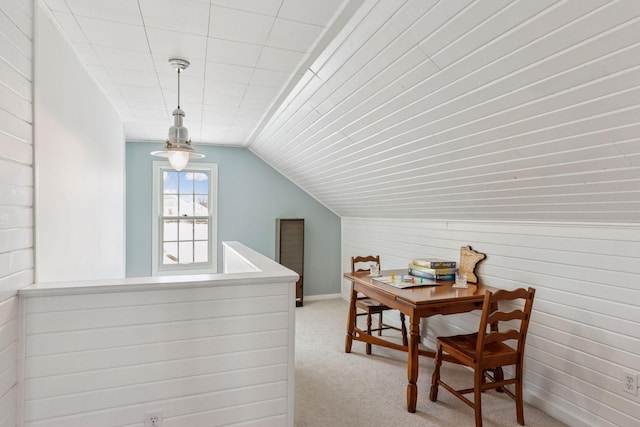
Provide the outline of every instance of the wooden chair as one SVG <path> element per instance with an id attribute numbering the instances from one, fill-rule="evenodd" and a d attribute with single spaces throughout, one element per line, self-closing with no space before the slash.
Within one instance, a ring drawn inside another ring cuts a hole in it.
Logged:
<path id="1" fill-rule="evenodd" d="M 403 345 L 408 347 L 408 340 L 404 314 L 400 313 L 401 328 L 399 328 L 383 323 L 383 311 L 390 310 L 390 308 L 373 299 L 363 295 L 359 295 L 355 306 L 362 312 L 357 313 L 356 316 L 366 316 L 367 326 L 367 333 L 370 334 L 377 331 L 380 337 L 383 329 L 392 329 L 400 331 L 402 334 Z M 366 271 L 370 268 L 356 269 L 356 265 L 360 263 L 376 263 L 380 266 L 380 259 L 379 255 L 375 256 L 370 255 L 368 256 L 357 256 L 351 258 L 351 269 L 352 273 Z M 378 327 L 372 330 L 372 314 L 378 314 Z M 371 354 L 372 344 L 366 343 L 366 354 Z"/>
<path id="2" fill-rule="evenodd" d="M 523 361 L 526 336 L 531 313 L 535 289 L 530 288 L 511 291 L 501 290 L 485 294 L 480 324 L 478 333 L 448 337 L 438 337 L 435 363 L 430 392 L 430 400 L 436 402 L 438 393 L 438 385 L 442 386 L 475 410 L 476 427 L 482 427 L 481 393 L 488 389 L 499 388 L 516 401 L 517 423 L 524 426 L 523 403 Z M 474 388 L 455 390 L 440 379 L 440 370 L 443 359 L 443 351 L 459 362 L 474 369 Z M 500 311 L 497 304 L 502 301 L 522 301 L 522 307 L 508 311 Z M 504 379 L 502 366 L 515 365 L 513 378 Z M 503 332 L 499 332 L 499 323 L 511 321 Z M 515 348 L 504 343 L 510 340 L 517 340 Z M 463 395 L 473 392 L 474 400 L 470 400 Z M 514 393 L 503 386 L 514 384 Z M 518 328 L 513 326 L 519 322 Z M 487 334 L 487 326 L 491 328 Z M 494 371 L 492 376 L 488 371 Z"/>

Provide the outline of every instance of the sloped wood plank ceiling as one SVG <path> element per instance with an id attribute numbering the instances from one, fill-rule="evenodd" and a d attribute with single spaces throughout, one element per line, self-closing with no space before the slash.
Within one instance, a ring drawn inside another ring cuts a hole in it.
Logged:
<path id="1" fill-rule="evenodd" d="M 261 125 L 247 144 L 248 148 L 342 217 L 418 218 L 488 220 L 537 220 L 638 223 L 640 215 L 640 2 L 632 0 L 510 1 L 379 1 L 365 1 L 345 27 L 319 56 L 287 98 Z"/>

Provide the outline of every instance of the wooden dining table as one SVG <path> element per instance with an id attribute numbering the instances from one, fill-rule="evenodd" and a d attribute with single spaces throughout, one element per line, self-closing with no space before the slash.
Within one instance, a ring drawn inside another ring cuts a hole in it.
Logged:
<path id="1" fill-rule="evenodd" d="M 412 413 L 416 411 L 418 368 L 418 355 L 434 357 L 434 351 L 419 348 L 421 319 L 435 315 L 463 313 L 482 308 L 485 291 L 495 292 L 497 289 L 481 284 L 469 283 L 467 288 L 456 288 L 453 281 L 438 281 L 423 279 L 419 286 L 399 288 L 382 281 L 380 277 L 371 277 L 368 271 L 352 273 L 345 273 L 344 277 L 352 282 L 345 345 L 345 352 L 350 354 L 354 340 L 408 352 L 408 361 L 407 410 Z M 409 318 L 409 347 L 367 333 L 356 326 L 356 301 L 359 294 L 363 294 L 393 309 L 397 309 Z M 381 271 L 380 275 L 386 277 L 393 275 L 397 277 L 408 276 L 408 269 Z"/>

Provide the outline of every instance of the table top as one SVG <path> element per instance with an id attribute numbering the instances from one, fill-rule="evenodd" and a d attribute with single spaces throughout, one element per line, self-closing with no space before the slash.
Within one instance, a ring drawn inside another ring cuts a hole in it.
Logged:
<path id="1" fill-rule="evenodd" d="M 424 285 L 405 288 L 398 288 L 389 284 L 379 281 L 369 275 L 368 271 L 352 273 L 345 273 L 344 277 L 368 288 L 374 289 L 378 292 L 386 293 L 390 298 L 399 299 L 416 306 L 428 305 L 436 303 L 459 302 L 467 300 L 475 300 L 482 299 L 487 290 L 494 292 L 498 289 L 486 285 L 469 283 L 467 288 L 454 288 L 455 281 L 436 281 L 425 279 Z M 401 269 L 399 270 L 388 270 L 379 272 L 382 276 L 397 275 L 408 275 L 408 269 Z"/>

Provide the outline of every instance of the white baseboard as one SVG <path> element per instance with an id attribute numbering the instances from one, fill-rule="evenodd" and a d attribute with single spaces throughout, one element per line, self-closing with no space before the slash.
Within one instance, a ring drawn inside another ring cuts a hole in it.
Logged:
<path id="1" fill-rule="evenodd" d="M 306 301 L 313 301 L 324 300 L 341 298 L 343 296 L 339 293 L 335 293 L 337 294 L 328 294 L 309 296 L 305 296 L 304 299 Z"/>

